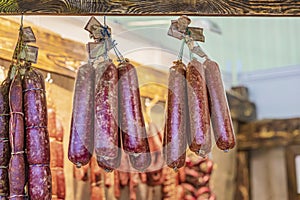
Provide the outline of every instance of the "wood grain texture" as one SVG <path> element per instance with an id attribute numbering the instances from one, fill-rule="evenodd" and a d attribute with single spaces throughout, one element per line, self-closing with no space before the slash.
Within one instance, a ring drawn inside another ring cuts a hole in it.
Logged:
<path id="1" fill-rule="evenodd" d="M 291 145 L 286 148 L 286 153 L 285 151 L 286 157 L 286 168 L 288 183 L 288 191 L 289 199 L 298 200 L 300 200 L 300 194 L 298 194 L 297 187 L 297 180 L 296 165 L 295 158 L 300 155 L 300 145 Z"/>
<path id="2" fill-rule="evenodd" d="M 243 16 L 270 15 L 283 16 L 285 15 L 300 16 L 300 2 L 297 0 L 266 0 L 262 1 L 258 0 L 179 0 L 111 0 L 41 0 L 0 0 L 0 14 L 21 14 L 22 12 L 30 14 L 50 14 L 54 15 L 58 14 L 87 15 L 95 14 L 116 15 L 180 15 L 184 14 L 189 15 L 202 15 Z"/>
<path id="3" fill-rule="evenodd" d="M 87 60 L 87 53 L 85 49 L 85 45 L 81 43 L 71 40 L 63 38 L 59 35 L 55 33 L 33 25 L 25 22 L 24 26 L 31 26 L 35 34 L 37 41 L 33 46 L 37 46 L 39 48 L 38 57 L 38 62 L 34 66 L 41 69 L 71 77 L 75 77 L 76 73 L 58 65 L 60 63 L 61 66 L 67 66 L 69 62 L 69 64 L 76 68 L 80 66 L 80 62 Z M 0 55 L 1 59 L 6 60 L 11 60 L 16 43 L 17 43 L 19 27 L 19 22 L 5 18 L 6 17 L 0 17 Z M 49 55 L 54 55 L 55 57 L 50 57 L 49 59 Z"/>
<path id="4" fill-rule="evenodd" d="M 252 150 L 260 148 L 270 148 L 282 146 L 286 146 L 292 143 L 295 144 L 300 144 L 300 118 L 292 118 L 290 119 L 275 119 L 255 121 L 250 123 L 242 124 L 239 127 L 239 133 L 237 134 L 238 148 L 240 150 Z"/>

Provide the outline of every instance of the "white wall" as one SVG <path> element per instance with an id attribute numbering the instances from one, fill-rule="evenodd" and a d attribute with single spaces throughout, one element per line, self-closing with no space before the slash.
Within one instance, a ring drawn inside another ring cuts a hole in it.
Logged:
<path id="1" fill-rule="evenodd" d="M 300 65 L 296 66 L 292 66 L 277 68 L 269 70 L 264 70 L 241 74 L 238 78 L 239 84 L 248 87 L 250 95 L 250 99 L 256 104 L 257 108 L 257 113 L 258 119 L 271 118 L 283 118 L 300 117 Z"/>

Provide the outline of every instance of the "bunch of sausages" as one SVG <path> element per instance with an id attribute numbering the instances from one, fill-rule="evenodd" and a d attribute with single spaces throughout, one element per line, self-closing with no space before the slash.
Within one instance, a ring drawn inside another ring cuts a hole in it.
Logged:
<path id="1" fill-rule="evenodd" d="M 6 79 L 1 85 L 0 104 L 1 119 L 0 134 L 1 132 L 0 145 L 1 147 L 0 152 L 1 156 L 0 161 L 1 165 L 0 170 L 0 177 L 1 189 L 0 199 L 12 199 L 17 200 L 26 199 L 28 195 L 31 200 L 46 199 L 51 199 L 51 174 L 49 165 L 50 163 L 50 152 L 49 137 L 47 127 L 47 109 L 44 79 L 42 75 L 37 69 L 33 68 L 29 62 L 25 62 L 24 66 L 17 67 L 12 66 Z M 28 190 L 28 194 L 24 193 Z"/>
<path id="2" fill-rule="evenodd" d="M 52 105 L 48 105 L 48 125 L 50 140 L 50 154 L 51 158 L 50 161 L 50 165 L 52 177 L 52 200 L 61 200 L 65 199 L 65 183 L 64 168 L 63 170 L 64 165 L 64 161 L 63 140 L 64 130 L 62 124 L 62 123 L 56 116 L 56 111 L 54 106 Z"/>
<path id="3" fill-rule="evenodd" d="M 148 141 L 143 117 L 141 109 L 141 104 L 138 86 L 138 79 L 135 67 L 127 60 L 121 63 L 117 68 L 110 59 L 99 63 L 89 64 L 81 66 L 77 73 L 73 103 L 70 138 L 68 156 L 69 160 L 79 167 L 86 165 L 90 160 L 94 150 L 96 155 L 98 165 L 107 171 L 112 171 L 120 166 L 122 150 L 129 155 L 129 159 L 132 167 L 137 170 L 143 171 L 151 164 L 151 159 Z"/>
<path id="4" fill-rule="evenodd" d="M 176 61 L 169 71 L 168 93 L 167 110 L 167 115 L 164 136 L 164 147 L 165 159 L 168 166 L 176 170 L 184 166 L 186 155 L 186 146 L 188 145 L 190 150 L 203 157 L 207 155 L 211 150 L 210 120 L 212 125 L 216 143 L 221 150 L 227 151 L 235 146 L 235 138 L 229 109 L 219 67 L 217 63 L 208 59 L 203 64 L 194 58 L 187 66 L 180 60 Z"/>

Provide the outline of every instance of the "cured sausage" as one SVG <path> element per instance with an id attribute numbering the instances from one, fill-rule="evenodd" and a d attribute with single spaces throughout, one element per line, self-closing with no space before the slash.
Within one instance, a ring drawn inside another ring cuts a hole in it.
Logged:
<path id="1" fill-rule="evenodd" d="M 26 139 L 27 161 L 29 165 L 28 180 L 28 187 L 29 195 L 31 200 L 40 199 L 51 199 L 51 186 L 52 188 L 50 165 L 50 148 L 49 135 L 47 127 L 48 122 L 47 111 L 47 105 L 45 92 L 45 88 L 44 77 L 38 70 L 33 68 L 28 64 L 23 78 L 24 108 L 25 121 L 26 135 Z"/>
<path id="2" fill-rule="evenodd" d="M 10 115 L 9 134 L 9 138 L 11 149 L 11 153 L 12 155 L 9 164 L 9 187 L 10 193 L 9 198 L 17 200 L 18 199 L 25 199 L 24 186 L 25 188 L 26 182 L 25 171 L 24 144 L 25 135 L 24 132 L 24 123 L 23 102 L 22 87 L 21 76 L 18 72 L 13 79 L 11 83 L 9 94 L 9 102 L 11 114 Z"/>
<path id="3" fill-rule="evenodd" d="M 190 123 L 189 140 L 188 138 L 189 143 L 189 147 L 191 151 L 195 152 L 196 154 L 204 156 L 206 152 L 202 152 L 201 149 L 202 145 L 204 145 L 208 139 L 206 138 L 210 137 L 209 133 L 210 127 L 210 118 L 208 97 L 205 78 L 204 66 L 200 62 L 194 59 L 188 64 L 186 75 L 187 82 L 188 100 L 189 113 Z"/>
<path id="4" fill-rule="evenodd" d="M 118 169 L 119 178 L 120 186 L 123 186 L 121 187 L 128 185 L 130 177 L 130 173 L 129 173 L 131 169 L 130 168 L 129 160 L 128 155 L 123 152 L 122 151 L 122 155 L 120 167 Z"/>
<path id="5" fill-rule="evenodd" d="M 49 168 L 51 169 L 52 181 L 52 200 L 55 198 L 57 199 L 57 190 L 58 186 L 57 182 L 56 169 L 57 168 Z"/>
<path id="6" fill-rule="evenodd" d="M 46 165 L 31 165 L 30 164 L 28 174 L 29 172 L 29 179 L 28 183 L 30 200 L 42 200 L 40 199 L 47 200 L 51 200 L 52 188 L 52 181 L 50 167 Z"/>
<path id="7" fill-rule="evenodd" d="M 64 156 L 63 143 L 58 141 L 55 141 L 55 149 L 54 149 L 56 153 L 55 156 L 56 154 L 56 167 L 63 168 L 64 166 Z"/>
<path id="8" fill-rule="evenodd" d="M 63 168 L 57 168 L 55 176 L 56 176 L 57 182 L 57 197 L 60 199 L 65 199 L 65 179 L 64 172 Z"/>
<path id="9" fill-rule="evenodd" d="M 209 95 L 209 99 L 211 114 L 211 120 L 214 134 L 216 143 L 218 147 L 222 150 L 227 151 L 230 149 L 234 148 L 235 144 L 235 139 L 232 122 L 231 117 L 223 84 L 221 74 L 219 67 L 217 63 L 208 59 L 204 62 L 205 70 L 206 81 Z"/>
<path id="10" fill-rule="evenodd" d="M 91 159 L 90 166 L 91 171 L 90 175 L 91 189 L 91 200 L 101 200 L 105 199 L 105 194 L 103 186 L 103 171 L 97 164 L 96 158 L 92 157 Z"/>
<path id="11" fill-rule="evenodd" d="M 136 200 L 137 198 L 137 189 L 139 178 L 139 177 L 138 173 L 130 173 L 129 191 L 130 197 L 129 199 L 132 200 Z"/>
<path id="12" fill-rule="evenodd" d="M 151 163 L 151 158 L 148 140 L 147 137 L 145 125 L 142 113 L 141 105 L 140 96 L 138 85 L 138 79 L 135 67 L 127 61 L 122 63 L 121 63 L 118 69 L 119 81 L 119 101 L 120 125 L 122 133 L 123 148 L 125 152 L 129 154 L 129 158 L 133 168 L 143 172 Z"/>
<path id="13" fill-rule="evenodd" d="M 120 186 L 119 172 L 116 170 L 114 172 L 114 197 L 117 199 L 119 199 L 121 195 Z"/>
<path id="14" fill-rule="evenodd" d="M 93 152 L 94 146 L 94 124 L 93 120 L 94 118 L 94 87 L 95 71 L 93 66 L 87 64 L 82 66 L 78 70 L 76 79 L 75 88 L 73 102 L 73 108 L 71 122 L 71 130 L 69 143 L 68 156 L 69 160 L 73 163 L 78 167 L 88 164 L 91 158 Z"/>
<path id="15" fill-rule="evenodd" d="M 9 118 L 10 114 L 8 113 L 10 112 L 9 105 L 9 95 L 10 81 L 7 79 L 2 82 L 2 83 L 0 87 L 0 199 L 7 199 L 7 198 L 9 191 L 8 172 L 8 168 L 10 157 L 9 133 Z"/>
<path id="16" fill-rule="evenodd" d="M 167 122 L 165 144 L 167 166 L 176 170 L 184 166 L 186 157 L 186 153 L 187 139 L 186 134 L 187 132 L 186 123 L 188 113 L 186 103 L 186 97 L 187 93 L 185 76 L 186 74 L 186 66 L 180 61 L 176 61 L 169 71 L 168 94 L 168 100 L 167 107 L 168 105 L 167 116 Z"/>
<path id="17" fill-rule="evenodd" d="M 87 181 L 88 179 L 88 175 L 89 165 L 86 165 L 80 168 L 77 168 L 75 165 L 73 168 L 73 176 L 76 180 L 83 181 Z"/>
<path id="18" fill-rule="evenodd" d="M 48 116 L 48 124 L 49 136 L 55 138 L 56 136 L 56 131 L 57 133 L 56 126 L 56 113 L 54 108 L 50 107 L 49 106 L 47 110 Z"/>
<path id="19" fill-rule="evenodd" d="M 28 67 L 23 78 L 24 105 L 25 122 L 26 132 L 26 138 L 27 160 L 29 165 L 36 164 L 49 164 L 50 160 L 50 151 L 49 136 L 47 128 L 47 108 L 45 90 L 44 79 L 41 73 L 35 69 Z"/>
<path id="20" fill-rule="evenodd" d="M 63 142 L 64 134 L 64 129 L 62 123 L 60 119 L 56 118 L 56 140 L 60 142 Z"/>
<path id="21" fill-rule="evenodd" d="M 118 128 L 118 71 L 115 65 L 110 60 L 100 63 L 96 68 L 95 91 L 94 108 L 95 106 L 94 138 L 94 142 L 95 152 L 97 156 L 97 161 L 100 167 L 104 168 L 107 171 L 111 171 L 119 167 L 121 158 L 120 139 Z"/>

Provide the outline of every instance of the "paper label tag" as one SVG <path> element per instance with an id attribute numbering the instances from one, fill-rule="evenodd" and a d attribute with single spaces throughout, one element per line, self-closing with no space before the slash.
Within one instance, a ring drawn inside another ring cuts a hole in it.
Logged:
<path id="1" fill-rule="evenodd" d="M 23 42 L 27 43 L 30 42 L 36 42 L 36 38 L 34 34 L 32 29 L 30 28 L 32 27 L 27 27 L 23 28 L 23 38 L 22 36 Z"/>
<path id="2" fill-rule="evenodd" d="M 114 44 L 110 37 L 107 41 L 106 39 L 106 44 L 105 46 L 105 41 L 97 42 L 90 42 L 87 44 L 87 48 L 89 56 L 89 59 L 96 59 L 101 56 L 104 56 L 105 53 L 110 51 L 113 48 Z"/>
<path id="3" fill-rule="evenodd" d="M 97 27 L 101 27 L 102 26 L 100 22 L 94 17 L 91 17 L 86 25 L 84 29 L 91 33 L 92 34 L 94 29 Z"/>
<path id="4" fill-rule="evenodd" d="M 184 34 L 178 30 L 178 21 L 176 20 L 171 20 L 171 25 L 168 31 L 168 35 L 178 39 L 180 40 L 184 38 Z"/>
<path id="5" fill-rule="evenodd" d="M 38 47 L 28 45 L 23 49 L 24 50 L 20 52 L 20 59 L 22 59 L 28 62 L 35 63 L 37 63 L 38 53 Z"/>
<path id="6" fill-rule="evenodd" d="M 203 28 L 193 27 L 188 27 L 188 32 L 191 38 L 193 38 L 194 42 L 195 41 L 205 42 L 205 38 L 203 34 Z"/>

